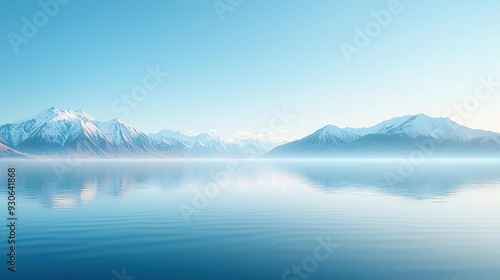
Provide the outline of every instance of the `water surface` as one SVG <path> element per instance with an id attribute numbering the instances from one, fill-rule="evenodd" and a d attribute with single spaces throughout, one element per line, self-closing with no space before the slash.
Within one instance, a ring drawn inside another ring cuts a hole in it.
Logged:
<path id="1" fill-rule="evenodd" d="M 16 274 L 8 272 L 5 261 L 0 261 L 0 279 L 133 279 L 138 280 L 271 279 L 315 279 L 500 279 L 500 161 L 428 161 L 409 170 L 396 161 L 116 161 L 55 162 L 51 161 L 4 161 L 0 162 L 1 178 L 5 179 L 7 167 L 16 167 L 18 179 L 18 264 Z M 335 248 L 325 260 L 312 262 L 319 240 L 329 240 L 336 244 Z M 6 183 L 0 192 L 0 219 L 7 223 Z M 0 249 L 3 257 L 7 251 L 7 229 L 0 230 Z M 303 275 L 293 275 L 293 265 L 301 267 Z M 303 270 L 304 259 L 309 267 Z M 396 174 L 398 181 L 389 180 Z"/>

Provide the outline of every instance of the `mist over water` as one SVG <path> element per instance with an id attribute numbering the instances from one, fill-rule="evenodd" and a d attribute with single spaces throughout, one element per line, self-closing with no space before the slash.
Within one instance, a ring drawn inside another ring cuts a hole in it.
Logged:
<path id="1" fill-rule="evenodd" d="M 123 269 L 136 280 L 147 279 L 294 279 L 353 279 L 496 279 L 500 272 L 500 160 L 429 160 L 419 165 L 407 166 L 399 161 L 383 160 L 258 160 L 254 161 L 204 160 L 121 160 L 84 161 L 73 164 L 64 161 L 4 160 L 0 162 L 1 171 L 13 166 L 17 169 L 18 229 L 18 270 L 15 274 L 8 272 L 5 262 L 0 269 L 0 279 L 117 279 L 113 272 L 121 274 Z M 323 249 L 327 259 L 313 261 L 320 240 L 329 240 L 338 245 L 332 252 Z M 7 188 L 0 188 L 0 205 L 7 205 Z M 0 237 L 0 252 L 7 252 L 7 241 Z M 300 266 L 302 276 L 293 272 L 293 265 Z M 6 222 L 7 210 L 0 212 L 0 218 Z M 1 236 L 8 234 L 2 229 Z"/>

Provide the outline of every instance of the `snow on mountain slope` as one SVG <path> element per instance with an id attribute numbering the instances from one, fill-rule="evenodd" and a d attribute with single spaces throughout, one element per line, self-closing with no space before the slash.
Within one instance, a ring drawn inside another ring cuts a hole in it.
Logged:
<path id="1" fill-rule="evenodd" d="M 339 128 L 335 126 L 328 125 L 303 138 L 275 148 L 265 155 L 266 157 L 299 156 L 326 156 L 330 154 L 355 154 L 370 153 L 377 154 L 400 153 L 418 148 L 419 139 L 428 139 L 439 145 L 439 149 L 445 150 L 448 154 L 461 152 L 466 150 L 468 154 L 480 153 L 485 154 L 500 151 L 500 134 L 481 130 L 475 130 L 458 124 L 447 118 L 433 118 L 423 114 L 399 117 L 388 120 L 369 128 Z"/>
<path id="2" fill-rule="evenodd" d="M 190 157 L 194 157 L 193 152 L 182 143 L 181 142 L 174 139 L 169 139 L 171 140 L 159 140 L 155 141 L 154 146 L 155 149 L 160 153 L 159 156 L 176 157 L 180 157 L 185 158 Z"/>
<path id="3" fill-rule="evenodd" d="M 272 155 L 304 156 L 313 154 L 320 155 L 351 152 L 361 154 L 374 151 L 380 154 L 395 153 L 403 153 L 416 147 L 421 139 L 434 140 L 438 148 L 450 152 L 465 151 L 470 154 L 478 153 L 500 153 L 500 134 L 486 131 L 468 128 L 445 118 L 434 118 L 424 115 L 405 116 L 391 119 L 369 128 L 342 128 L 332 125 L 328 125 L 301 139 L 275 147 L 276 143 L 255 139 L 237 139 L 230 141 L 222 139 L 213 131 L 192 136 L 188 136 L 176 131 L 164 130 L 156 134 L 146 135 L 119 119 L 107 121 L 97 121 L 91 116 L 81 111 L 69 110 L 61 110 L 52 107 L 31 118 L 0 126 L 0 156 L 27 156 L 27 154 L 47 156 L 61 156 L 74 155 L 84 157 L 117 157 L 121 158 L 138 157 L 217 157 L 215 158 L 232 157 L 246 158 L 259 156 L 265 153 Z"/>
<path id="4" fill-rule="evenodd" d="M 190 148 L 196 156 L 201 157 L 250 157 L 252 152 L 252 151 L 246 148 L 243 142 L 235 142 L 223 140 L 214 132 L 210 132 L 206 133 L 202 133 L 198 135 L 193 137 L 194 142 Z"/>
<path id="5" fill-rule="evenodd" d="M 332 142 L 340 144 L 343 143 L 348 143 L 356 140 L 361 136 L 357 130 L 347 128 L 343 129 L 333 125 L 326 125 L 326 126 L 312 134 L 318 141 L 328 142 Z"/>
<path id="6" fill-rule="evenodd" d="M 121 145 L 137 141 L 145 140 L 149 141 L 146 135 L 138 131 L 131 126 L 125 123 L 120 119 L 114 119 L 110 121 L 100 122 L 96 122 L 96 127 L 104 134 L 109 137 L 110 141 L 116 144 L 120 144 Z"/>
<path id="7" fill-rule="evenodd" d="M 273 142 L 269 140 L 264 140 L 252 138 L 249 138 L 245 139 L 235 139 L 230 142 L 238 146 L 246 152 L 244 153 L 250 156 L 258 156 L 262 155 L 279 145 L 278 143 Z M 285 143 L 280 143 L 283 144 Z"/>
<path id="8" fill-rule="evenodd" d="M 303 138 L 277 147 L 269 152 L 270 155 L 291 154 L 301 155 L 325 151 L 333 149 L 339 146 L 348 144 L 362 137 L 353 129 L 343 129 L 333 125 L 326 125 L 326 126 Z"/>
<path id="9" fill-rule="evenodd" d="M 93 117 L 81 111 L 76 111 L 72 109 L 66 110 L 61 110 L 55 107 L 51 107 L 43 111 L 37 115 L 34 118 L 30 118 L 17 122 L 17 124 L 22 123 L 33 120 L 37 123 L 44 123 L 50 121 L 59 121 L 64 120 L 68 121 L 81 119 L 87 122 L 96 121 Z"/>
<path id="10" fill-rule="evenodd" d="M 169 151 L 176 151 L 183 148 L 173 145 L 168 150 L 169 142 L 162 143 L 161 150 L 155 148 L 159 141 L 152 139 L 119 119 L 103 122 L 96 121 L 93 117 L 81 111 L 69 110 L 60 110 L 56 108 L 49 108 L 34 117 L 17 122 L 0 126 L 0 137 L 4 138 L 8 145 L 22 151 L 36 154 L 55 155 L 75 154 L 84 157 L 104 156 L 117 157 L 152 156 L 160 157 L 167 155 Z"/>
<path id="11" fill-rule="evenodd" d="M 200 157 L 244 157 L 259 156 L 267 152 L 276 146 L 275 144 L 269 141 L 265 141 L 251 138 L 245 139 L 237 139 L 230 141 L 221 139 L 216 132 L 211 131 L 193 136 L 189 136 L 177 131 L 167 130 L 163 130 L 155 134 L 149 134 L 149 136 L 157 140 L 178 141 L 182 143 L 190 149 L 195 156 Z"/>
<path id="12" fill-rule="evenodd" d="M 179 141 L 185 145 L 188 146 L 193 146 L 191 145 L 195 142 L 193 138 L 194 137 L 188 136 L 178 131 L 169 130 L 168 128 L 157 133 L 152 133 L 148 135 L 150 137 L 154 139 L 160 140 L 164 140 L 168 141 L 171 140 L 175 140 Z"/>
<path id="13" fill-rule="evenodd" d="M 479 130 L 475 130 L 458 124 L 447 118 L 433 118 L 424 114 L 417 115 L 399 117 L 388 120 L 369 128 L 357 130 L 363 135 L 374 134 L 381 134 L 404 135 L 414 138 L 421 137 L 431 137 L 442 140 L 451 140 L 465 142 L 478 137 L 482 137 L 494 135 L 495 133 Z"/>
<path id="14" fill-rule="evenodd" d="M 270 150 L 272 146 L 268 143 L 258 141 L 254 139 L 227 141 L 222 139 L 213 131 L 192 136 L 188 136 L 181 133 L 169 130 L 164 130 L 159 133 L 147 135 L 141 132 L 119 119 L 107 121 L 98 121 L 88 114 L 81 111 L 70 110 L 63 110 L 53 107 L 45 110 L 33 117 L 16 122 L 0 126 L 0 135 L 5 141 L 6 146 L 14 147 L 16 150 L 37 155 L 48 155 L 61 156 L 68 155 L 86 157 L 219 157 L 245 157 L 252 154 L 260 155 Z"/>
<path id="15" fill-rule="evenodd" d="M 69 110 L 65 111 L 53 107 L 43 111 L 34 117 L 13 123 L 0 126 L 0 136 L 4 138 L 11 146 L 17 146 L 31 137 L 34 137 L 52 144 L 61 145 L 65 142 L 67 131 L 71 129 L 74 125 L 81 121 L 87 123 L 94 121 L 92 117 L 80 111 Z"/>
<path id="16" fill-rule="evenodd" d="M 7 124 L 0 126 L 0 135 L 9 145 L 16 146 L 27 138 L 35 126 L 35 120 L 29 120 L 31 121 L 24 122 L 20 124 Z"/>

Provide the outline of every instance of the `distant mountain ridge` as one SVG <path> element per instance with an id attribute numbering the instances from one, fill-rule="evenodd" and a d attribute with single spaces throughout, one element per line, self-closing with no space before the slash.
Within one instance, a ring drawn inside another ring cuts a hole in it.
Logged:
<path id="1" fill-rule="evenodd" d="M 188 148 L 195 154 L 201 157 L 216 157 L 220 156 L 227 157 L 244 157 L 249 155 L 260 156 L 267 152 L 276 146 L 273 142 L 250 138 L 246 139 L 239 139 L 231 141 L 227 141 L 220 138 L 215 132 L 211 131 L 192 136 L 188 136 L 179 132 L 166 129 L 154 134 L 149 134 L 150 137 L 157 140 L 170 141 L 179 141 Z"/>
<path id="2" fill-rule="evenodd" d="M 230 141 L 222 139 L 213 131 L 191 136 L 179 132 L 166 129 L 154 134 L 146 135 L 119 119 L 100 122 L 85 112 L 72 110 L 62 110 L 52 107 L 31 118 L 12 123 L 0 125 L 0 157 L 24 157 L 43 158 L 47 157 L 112 158 L 248 158 L 252 157 L 277 158 L 348 158 L 352 157 L 377 158 L 384 157 L 388 158 L 404 156 L 425 146 L 432 146 L 431 157 L 500 157 L 500 133 L 472 129 L 458 124 L 447 118 L 434 118 L 423 114 L 397 117 L 367 128 L 342 128 L 332 125 L 328 125 L 303 138 L 282 145 L 258 139 L 238 139 Z"/>
<path id="3" fill-rule="evenodd" d="M 328 125 L 301 139 L 276 147 L 265 155 L 266 158 L 285 158 L 289 157 L 300 158 L 306 157 L 310 158 L 323 157 L 333 158 L 346 157 L 363 157 L 374 158 L 403 156 L 415 151 L 421 150 L 423 146 L 428 145 L 432 150 L 428 157 L 500 157 L 500 133 L 472 129 L 458 124 L 447 118 L 433 118 L 423 114 L 393 118 L 368 128 L 340 128 L 332 125 Z"/>

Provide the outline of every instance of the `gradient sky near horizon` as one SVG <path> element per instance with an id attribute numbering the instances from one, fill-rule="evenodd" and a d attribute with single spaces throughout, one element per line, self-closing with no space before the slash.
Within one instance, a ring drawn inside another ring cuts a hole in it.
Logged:
<path id="1" fill-rule="evenodd" d="M 147 74 L 146 67 L 158 67 L 170 75 L 123 119 L 143 132 L 156 132 L 165 128 L 193 133 L 215 130 L 224 138 L 233 138 L 244 130 L 251 134 L 269 126 L 274 110 L 285 107 L 297 117 L 286 127 L 288 138 L 302 137 L 327 124 L 355 127 L 366 127 L 396 116 L 424 113 L 436 117 L 458 115 L 446 113 L 469 101 L 467 117 L 453 118 L 466 126 L 500 132 L 500 86 L 495 86 L 491 95 L 474 105 L 474 93 L 482 77 L 500 81 L 500 16 L 500 1 L 430 1 L 400 0 L 401 13 L 392 15 L 390 22 L 362 49 L 347 61 L 340 47 L 343 42 L 353 45 L 357 27 L 363 29 L 374 20 L 373 13 L 387 9 L 389 1 L 360 1 L 244 0 L 220 18 L 212 1 L 181 0 L 163 1 L 72 1 L 59 7 L 59 11 L 15 52 L 8 35 L 12 32 L 22 36 L 23 17 L 32 22 L 34 14 L 43 11 L 38 1 L 7 1 L 0 2 L 0 97 L 0 123 L 11 122 L 34 115 L 49 107 L 72 108 L 84 111 L 99 119 L 109 119 L 122 116 L 111 105 L 123 95 L 130 95 L 133 88 L 141 84 Z"/>

